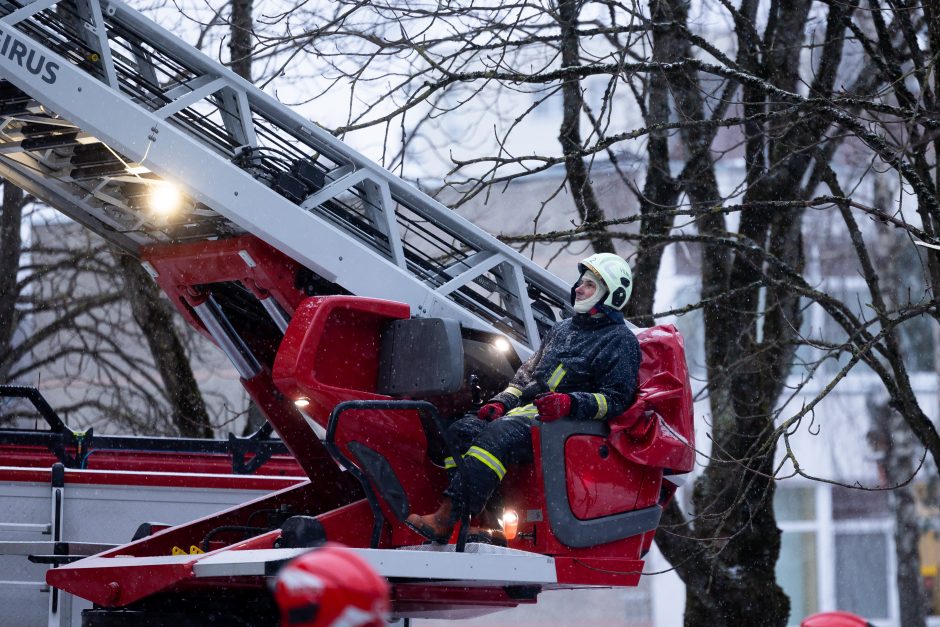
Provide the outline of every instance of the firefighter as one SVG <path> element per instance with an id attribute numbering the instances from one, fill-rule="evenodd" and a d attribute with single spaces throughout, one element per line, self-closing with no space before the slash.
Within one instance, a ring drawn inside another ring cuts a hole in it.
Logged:
<path id="1" fill-rule="evenodd" d="M 280 609 L 282 627 L 386 627 L 390 608 L 390 595 L 388 583 L 363 559 L 354 552 L 342 546 L 328 544 L 298 556 L 279 571 L 274 586 L 274 595 Z"/>
<path id="2" fill-rule="evenodd" d="M 444 461 L 451 478 L 438 511 L 426 515 L 410 514 L 405 524 L 428 540 L 447 544 L 457 520 L 464 514 L 476 515 L 482 510 L 504 476 L 509 465 L 531 463 L 533 456 L 530 428 L 534 420 L 549 422 L 566 416 L 580 420 L 603 420 L 621 414 L 633 401 L 640 362 L 640 351 L 637 339 L 627 327 L 622 312 L 632 292 L 632 273 L 626 261 L 613 253 L 593 254 L 579 263 L 580 276 L 570 292 L 575 315 L 556 324 L 549 330 L 537 352 L 520 367 L 507 388 L 483 405 L 475 416 L 471 414 L 455 422 L 448 430 L 449 440 L 463 453 L 464 473 L 456 473 L 456 464 L 451 457 Z M 482 531 L 470 529 L 471 538 Z"/>

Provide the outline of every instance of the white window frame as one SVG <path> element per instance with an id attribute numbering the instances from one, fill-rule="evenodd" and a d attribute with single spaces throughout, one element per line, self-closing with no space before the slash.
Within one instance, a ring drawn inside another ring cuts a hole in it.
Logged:
<path id="1" fill-rule="evenodd" d="M 837 534 L 882 533 L 886 538 L 886 563 L 889 570 L 886 574 L 889 617 L 864 617 L 878 627 L 897 627 L 900 619 L 898 595 L 896 586 L 891 584 L 896 580 L 897 569 L 894 538 L 894 522 L 889 517 L 865 520 L 834 520 L 832 514 L 832 484 L 813 483 L 815 516 L 814 520 L 794 521 L 777 521 L 782 533 L 815 533 L 818 612 L 839 610 L 836 597 L 835 540 Z M 940 616 L 927 622 L 929 627 L 940 627 Z M 791 616 L 790 624 L 798 624 L 804 617 Z"/>

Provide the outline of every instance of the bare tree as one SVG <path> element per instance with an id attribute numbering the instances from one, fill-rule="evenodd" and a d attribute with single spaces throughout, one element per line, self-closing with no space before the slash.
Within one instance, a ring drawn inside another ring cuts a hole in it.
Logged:
<path id="1" fill-rule="evenodd" d="M 19 296 L 18 273 L 22 251 L 21 227 L 23 208 L 27 200 L 26 195 L 18 188 L 9 184 L 3 184 L 3 203 L 0 215 L 0 354 L 9 354 L 12 348 L 13 340 L 17 327 L 16 304 Z M 6 380 L 12 363 L 5 359 L 0 367 L 0 380 Z"/>
<path id="2" fill-rule="evenodd" d="M 51 382 L 67 391 L 60 407 L 61 411 L 80 425 L 94 424 L 97 413 L 140 430 L 161 432 L 156 419 L 141 409 L 146 405 L 159 406 L 157 400 L 140 383 L 148 377 L 138 376 L 140 355 L 133 355 L 134 343 L 126 334 L 128 326 L 114 307 L 121 300 L 120 281 L 114 281 L 113 257 L 101 242 L 96 242 L 76 226 L 58 222 L 48 223 L 36 204 L 24 215 L 12 204 L 3 207 L 3 218 L 12 222 L 3 250 L 19 250 L 10 260 L 8 268 L 14 284 L 7 294 L 13 295 L 12 314 L 8 319 L 8 343 L 0 358 L 5 383 Z M 86 394 L 89 379 L 98 379 L 107 390 Z M 18 218 L 30 225 L 30 238 L 24 247 L 20 237 L 23 226 Z M 15 188 L 7 182 L 6 190 Z"/>
<path id="3" fill-rule="evenodd" d="M 654 287 L 665 247 L 680 244 L 698 252 L 701 301 L 668 313 L 701 311 L 704 326 L 706 392 L 710 411 L 711 457 L 693 492 L 691 516 L 674 503 L 656 540 L 687 585 L 687 624 L 785 624 L 790 607 L 773 574 L 781 543 L 773 507 L 775 479 L 788 472 L 809 476 L 792 443 L 793 434 L 808 429 L 816 408 L 847 374 L 864 367 L 874 373 L 920 448 L 940 461 L 940 437 L 914 395 L 902 337 L 924 315 L 937 320 L 940 270 L 936 253 L 913 252 L 917 287 L 903 303 L 887 299 L 877 251 L 870 246 L 871 231 L 896 230 L 910 250 L 917 241 L 937 243 L 939 223 L 936 107 L 940 86 L 934 60 L 940 49 L 940 22 L 933 6 L 869 0 L 787 2 L 650 0 L 648 4 L 564 1 L 494 6 L 340 2 L 301 8 L 273 22 L 292 25 L 289 36 L 261 28 L 255 55 L 280 71 L 304 53 L 313 55 L 327 76 L 309 89 L 314 102 L 346 93 L 345 119 L 335 122 L 335 133 L 349 138 L 362 129 L 382 129 L 386 165 L 415 172 L 449 160 L 440 193 L 459 207 L 493 196 L 510 183 L 562 168 L 563 186 L 532 203 L 544 205 L 560 193 L 568 193 L 580 219 L 571 230 L 502 234 L 504 240 L 525 246 L 544 241 L 566 246 L 589 241 L 595 249 L 632 253 L 639 280 L 630 315 L 644 325 L 656 320 Z M 823 213 L 842 223 L 837 248 L 851 254 L 844 271 L 863 277 L 867 292 L 864 305 L 811 280 L 806 267 L 805 230 Z M 634 193 L 638 216 L 604 220 L 594 180 L 601 159 Z M 859 201 L 854 191 L 873 169 L 889 171 L 900 182 L 900 204 L 887 208 Z M 842 337 L 825 337 L 802 324 L 807 307 L 820 308 Z M 840 364 L 821 391 L 795 410 L 792 402 L 833 362 Z M 543 141 L 546 115 L 559 125 L 558 143 Z M 625 156 L 645 154 L 641 173 L 623 166 Z M 695 16 L 732 25 L 731 30 L 708 30 Z M 723 166 L 737 158 L 743 163 L 740 177 Z"/>
<path id="4" fill-rule="evenodd" d="M 29 198 L 8 182 L 4 186 L 2 257 L 4 273 L 2 329 L 3 348 L 0 352 L 0 379 L 5 383 L 41 383 L 44 390 L 54 392 L 58 409 L 73 426 L 128 430 L 133 433 L 176 434 L 194 437 L 212 437 L 209 413 L 190 366 L 190 354 L 203 354 L 204 349 L 191 350 L 195 338 L 184 339 L 183 331 L 169 305 L 136 260 L 115 254 L 110 248 L 77 225 L 58 219 L 49 220 L 50 210 L 37 204 L 28 205 Z M 17 411 L 4 411 L 4 420 L 15 419 Z M 28 231 L 31 237 L 24 246 L 20 233 Z"/>
<path id="5" fill-rule="evenodd" d="M 174 322 L 177 314 L 150 277 L 135 258 L 125 255 L 118 255 L 117 261 L 133 316 L 148 345 L 150 354 L 160 377 L 164 393 L 168 400 L 173 423 L 181 436 L 211 438 L 213 433 L 207 408 L 190 363 L 190 356 L 184 345 L 180 330 Z"/>

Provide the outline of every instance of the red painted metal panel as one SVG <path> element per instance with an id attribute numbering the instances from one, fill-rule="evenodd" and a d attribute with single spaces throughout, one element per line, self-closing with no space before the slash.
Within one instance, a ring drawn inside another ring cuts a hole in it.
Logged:
<path id="1" fill-rule="evenodd" d="M 515 510 L 519 516 L 519 533 L 515 540 L 509 542 L 509 547 L 554 556 L 568 556 L 582 558 L 618 558 L 637 559 L 642 555 L 644 536 L 639 535 L 588 548 L 572 548 L 559 541 L 553 533 L 549 520 L 549 511 L 544 490 L 544 480 L 540 452 L 541 431 L 534 427 L 532 434 L 536 462 L 530 465 L 510 467 L 501 487 L 502 501 L 505 508 Z M 577 473 L 577 459 L 571 461 L 566 454 L 566 464 L 574 464 Z M 590 509 L 582 504 L 581 509 L 582 513 Z M 654 471 L 661 474 L 660 470 Z"/>
<path id="2" fill-rule="evenodd" d="M 567 491 L 571 510 L 575 517 L 582 520 L 592 519 L 651 506 L 658 502 L 662 480 L 662 470 L 631 463 L 619 455 L 611 453 L 607 438 L 589 435 L 576 435 L 568 438 L 565 444 L 565 467 Z"/>
<path id="3" fill-rule="evenodd" d="M 83 470 L 146 471 L 170 473 L 222 474 L 232 474 L 232 460 L 229 454 L 132 451 L 95 449 L 85 459 Z M 29 446 L 0 445 L 0 462 L 5 466 L 28 468 L 49 468 L 59 460 L 45 447 Z M 304 472 L 293 457 L 280 455 L 272 457 L 259 467 L 254 475 L 304 477 Z M 74 448 L 65 450 L 68 455 L 74 456 L 76 452 Z M 245 455 L 246 464 L 254 455 Z"/>
<path id="4" fill-rule="evenodd" d="M 173 588 L 181 581 L 192 578 L 193 574 L 192 567 L 198 555 L 174 557 L 168 556 L 148 563 L 140 560 L 123 564 L 122 560 L 99 557 L 87 558 L 66 566 L 47 570 L 46 581 L 53 586 L 106 607 L 120 607 L 159 592 Z"/>
<path id="5" fill-rule="evenodd" d="M 371 537 L 374 517 L 367 500 L 360 500 L 318 516 L 328 539 L 332 542 L 337 542 L 354 548 L 369 548 L 369 541 Z M 387 543 L 387 535 L 383 540 L 383 544 Z"/>
<path id="6" fill-rule="evenodd" d="M 555 561 L 558 584 L 598 585 L 617 586 L 637 586 L 645 563 L 641 560 L 636 560 L 617 558 L 575 557 L 557 557 Z"/>
<path id="7" fill-rule="evenodd" d="M 291 399 L 308 398 L 312 403 L 305 411 L 324 426 L 333 406 L 328 399 L 320 400 L 321 395 L 360 399 L 387 398 L 376 394 L 379 339 L 383 325 L 391 320 L 409 318 L 411 309 L 405 304 L 375 299 L 339 296 L 309 298 L 299 306 L 282 341 L 272 369 L 272 378 L 279 389 Z M 318 391 L 317 398 L 308 393 L 312 390 Z"/>
<path id="8" fill-rule="evenodd" d="M 51 585 L 109 607 L 123 606 L 160 591 L 179 587 L 206 586 L 204 582 L 193 582 L 192 566 L 199 556 L 172 557 L 174 546 L 187 550 L 194 545 L 208 550 L 270 548 L 280 533 L 279 529 L 245 540 L 238 536 L 244 532 L 237 528 L 259 523 L 258 514 L 277 511 L 318 516 L 325 514 L 324 523 L 329 540 L 341 540 L 352 546 L 367 546 L 371 529 L 372 515 L 364 501 L 343 507 L 354 494 L 348 491 L 338 494 L 335 485 L 320 486 L 306 481 L 299 484 L 182 525 L 161 530 L 150 536 L 89 558 L 48 571 L 47 580 Z M 152 571 L 154 581 L 144 584 L 136 580 L 149 577 Z M 259 581 L 241 581 L 239 585 L 260 585 Z M 359 516 L 362 521 L 353 521 L 353 516 Z M 345 524 L 342 533 L 338 531 Z"/>
<path id="9" fill-rule="evenodd" d="M 144 470 L 134 471 L 111 471 L 66 469 L 65 476 L 66 485 L 107 485 L 223 489 L 265 490 L 267 491 L 280 490 L 305 480 L 301 477 L 280 477 L 257 475 L 237 475 L 153 472 Z M 26 469 L 7 467 L 0 467 L 0 481 L 48 483 L 51 479 L 51 469 Z"/>
<path id="10" fill-rule="evenodd" d="M 157 282 L 189 321 L 197 328 L 202 329 L 201 323 L 183 303 L 192 286 L 234 281 L 239 281 L 247 288 L 261 296 L 269 294 L 290 314 L 306 295 L 294 285 L 295 273 L 301 266 L 294 261 L 254 236 L 245 235 L 236 238 L 180 244 L 172 244 L 143 247 L 140 252 L 142 260 L 149 262 L 158 273 Z M 255 265 L 251 266 L 240 254 L 244 250 Z"/>

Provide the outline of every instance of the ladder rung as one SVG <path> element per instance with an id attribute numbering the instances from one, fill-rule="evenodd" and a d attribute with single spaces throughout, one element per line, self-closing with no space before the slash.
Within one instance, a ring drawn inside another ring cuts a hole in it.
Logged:
<path id="1" fill-rule="evenodd" d="M 51 529 L 51 524 L 33 523 L 0 523 L 0 530 L 19 532 L 32 532 L 49 533 Z"/>
<path id="2" fill-rule="evenodd" d="M 0 580 L 0 587 L 9 587 L 32 588 L 36 589 L 41 592 L 49 592 L 49 587 L 45 582 L 37 581 L 22 581 Z"/>

